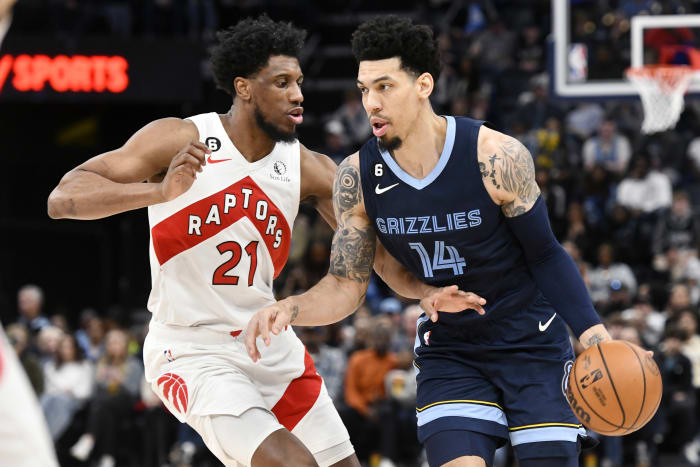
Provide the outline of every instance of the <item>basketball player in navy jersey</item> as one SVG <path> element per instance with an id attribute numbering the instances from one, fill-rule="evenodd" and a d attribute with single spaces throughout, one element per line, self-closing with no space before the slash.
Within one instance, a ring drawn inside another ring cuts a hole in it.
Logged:
<path id="1" fill-rule="evenodd" d="M 226 193 L 226 205 L 220 217 L 217 205 L 207 206 L 208 218 L 191 231 L 186 220 L 167 234 L 185 247 L 178 254 L 191 256 L 179 272 L 154 280 L 154 290 L 161 283 L 169 284 L 170 291 L 156 293 L 148 308 L 159 316 L 152 321 L 144 351 L 145 371 L 152 376 L 152 386 L 180 421 L 190 423 L 224 464 L 262 466 L 359 466 L 346 432 L 324 388 L 307 384 L 317 373 L 305 360 L 295 337 L 275 343 L 285 357 L 248 373 L 250 363 L 238 340 L 237 320 L 250 316 L 272 293 L 271 268 L 251 300 L 250 281 L 213 282 L 222 261 L 214 244 L 233 231 L 226 244 L 247 241 L 245 228 L 256 243 L 264 244 L 266 237 L 251 224 L 259 213 L 247 208 L 250 192 L 238 203 L 245 211 L 238 220 L 219 231 L 196 251 L 184 239 L 201 234 L 207 223 L 220 226 L 228 209 L 236 207 L 236 196 Z M 214 113 L 187 119 L 168 118 L 151 122 L 131 137 L 121 148 L 98 155 L 67 173 L 49 197 L 48 210 L 51 218 L 97 219 L 140 208 L 177 210 L 172 202 L 186 205 L 178 211 L 196 217 L 194 210 L 200 201 L 211 199 L 238 176 L 259 177 L 257 183 L 288 199 L 312 203 L 324 219 L 335 228 L 332 203 L 334 163 L 327 157 L 297 144 L 295 130 L 302 121 L 302 74 L 298 60 L 306 32 L 264 16 L 244 20 L 217 35 L 219 42 L 211 55 L 217 85 L 232 95 L 233 105 L 225 116 Z M 390 284 L 422 300 L 424 305 L 462 308 L 478 298 L 450 287 L 438 289 L 420 282 L 388 254 L 378 253 L 376 268 Z M 268 182 L 275 159 L 289 153 L 292 147 L 296 153 L 289 155 L 289 179 Z M 88 437 L 77 444 L 73 452 L 76 457 L 87 457 L 95 441 Z M 256 264 L 272 260 L 268 249 Z M 155 274 L 171 266 L 153 266 Z M 214 148 L 205 142 L 215 140 Z M 293 386 L 291 380 L 304 384 Z"/>
<path id="2" fill-rule="evenodd" d="M 552 234 L 544 201 L 536 184 L 533 158 L 519 141 L 469 118 L 435 115 L 429 99 L 439 74 L 438 46 L 430 29 L 391 15 L 366 22 L 353 35 L 352 48 L 359 65 L 357 84 L 375 136 L 338 166 L 334 187 L 334 205 L 338 226 L 334 235 L 330 271 L 313 289 L 260 310 L 248 325 L 246 344 L 252 359 L 259 358 L 255 337 L 261 335 L 265 344 L 287 324 L 316 325 L 332 323 L 355 311 L 365 297 L 378 237 L 386 250 L 416 275 L 432 285 L 456 284 L 484 298 L 483 307 L 454 314 L 439 313 L 439 320 L 423 316 L 419 320 L 414 362 L 418 370 L 417 420 L 419 440 L 425 445 L 430 466 L 490 466 L 496 449 L 509 438 L 522 467 L 572 467 L 578 465 L 578 454 L 586 433 L 568 405 L 563 391 L 573 357 L 566 323 L 585 347 L 611 339 L 595 311 L 576 267 Z"/>

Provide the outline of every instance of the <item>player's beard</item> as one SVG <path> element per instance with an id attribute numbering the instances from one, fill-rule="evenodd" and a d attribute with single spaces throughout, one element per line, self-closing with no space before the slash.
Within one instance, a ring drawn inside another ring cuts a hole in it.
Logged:
<path id="1" fill-rule="evenodd" d="M 396 136 L 387 140 L 383 137 L 378 137 L 378 143 L 380 150 L 384 151 L 389 152 L 393 151 L 397 149 L 402 145 L 402 141 L 400 137 Z"/>
<path id="2" fill-rule="evenodd" d="M 285 132 L 281 130 L 273 124 L 268 121 L 263 114 L 257 104 L 254 104 L 254 115 L 257 124 L 270 139 L 274 142 L 293 143 L 297 138 L 296 131 L 289 132 Z"/>

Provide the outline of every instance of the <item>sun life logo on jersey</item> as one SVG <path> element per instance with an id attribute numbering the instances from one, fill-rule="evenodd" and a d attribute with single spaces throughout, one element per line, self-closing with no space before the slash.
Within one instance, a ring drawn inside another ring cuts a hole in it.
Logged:
<path id="1" fill-rule="evenodd" d="M 278 160 L 273 163 L 273 169 L 274 173 L 270 173 L 270 178 L 277 181 L 289 182 L 291 181 L 289 177 L 285 176 L 286 172 L 287 172 L 287 168 L 284 162 Z"/>

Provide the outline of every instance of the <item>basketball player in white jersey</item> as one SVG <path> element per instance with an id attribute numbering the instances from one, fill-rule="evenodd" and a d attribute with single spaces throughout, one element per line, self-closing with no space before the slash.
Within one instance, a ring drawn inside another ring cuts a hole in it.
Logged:
<path id="1" fill-rule="evenodd" d="M 221 33 L 211 61 L 218 86 L 233 95 L 234 104 L 226 115 L 204 114 L 183 120 L 172 118 L 154 121 L 137 132 L 119 149 L 99 155 L 67 173 L 48 199 L 49 215 L 54 218 L 95 219 L 147 206 L 151 232 L 150 253 L 153 289 L 147 306 L 153 315 L 144 348 L 146 377 L 168 408 L 180 420 L 196 428 L 212 452 L 226 465 L 281 466 L 359 466 L 347 433 L 308 354 L 290 327 L 262 351 L 262 360 L 254 365 L 247 356 L 241 333 L 256 310 L 274 302 L 272 282 L 287 261 L 291 230 L 300 202 L 311 202 L 333 228 L 332 185 L 336 165 L 327 157 L 307 149 L 296 140 L 295 127 L 302 122 L 302 75 L 297 58 L 306 33 L 284 23 L 274 22 L 265 16 L 243 21 Z M 459 311 L 478 299 L 453 288 L 437 289 L 420 283 L 382 249 L 374 267 L 398 293 L 421 300 L 428 307 Z"/>
<path id="2" fill-rule="evenodd" d="M 52 467 L 58 465 L 53 445 L 44 416 L 33 389 L 21 365 L 0 324 L 0 465 L 18 467 Z"/>

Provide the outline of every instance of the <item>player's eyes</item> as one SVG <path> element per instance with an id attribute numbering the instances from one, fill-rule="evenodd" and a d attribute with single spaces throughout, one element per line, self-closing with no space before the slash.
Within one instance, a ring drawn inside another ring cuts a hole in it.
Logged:
<path id="1" fill-rule="evenodd" d="M 368 89 L 366 88 L 359 88 L 359 89 L 362 94 L 366 94 L 368 91 Z"/>
<path id="2" fill-rule="evenodd" d="M 385 91 L 391 88 L 391 85 L 389 84 L 383 84 L 379 86 L 382 91 Z"/>
<path id="3" fill-rule="evenodd" d="M 282 88 L 287 86 L 287 82 L 285 81 L 281 81 L 277 83 L 278 87 Z"/>

